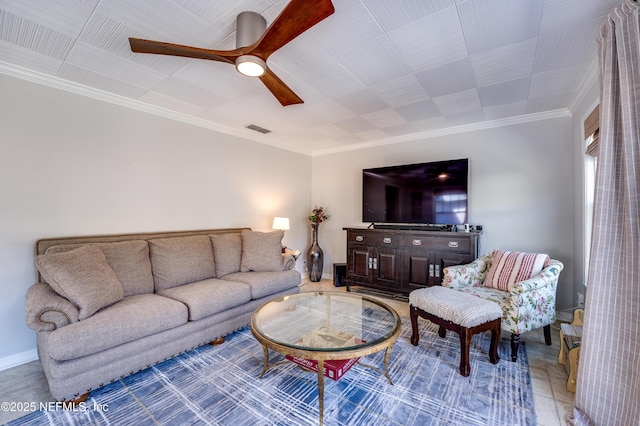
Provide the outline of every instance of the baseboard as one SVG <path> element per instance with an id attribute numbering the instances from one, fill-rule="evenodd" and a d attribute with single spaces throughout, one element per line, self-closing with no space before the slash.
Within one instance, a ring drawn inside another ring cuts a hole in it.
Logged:
<path id="1" fill-rule="evenodd" d="M 7 357 L 0 358 L 0 371 L 14 367 L 33 361 L 38 360 L 37 348 L 30 350 L 19 353 Z"/>

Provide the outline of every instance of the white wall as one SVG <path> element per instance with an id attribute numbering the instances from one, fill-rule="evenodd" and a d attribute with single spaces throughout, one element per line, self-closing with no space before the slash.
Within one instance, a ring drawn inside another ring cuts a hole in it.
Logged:
<path id="1" fill-rule="evenodd" d="M 321 226 L 319 239 L 325 255 L 324 274 L 332 275 L 332 263 L 346 260 L 346 235 L 342 227 L 369 225 L 361 223 L 361 174 L 363 168 L 463 158 L 470 159 L 469 192 L 469 223 L 483 225 L 484 230 L 480 240 L 480 251 L 487 252 L 496 248 L 547 253 L 565 264 L 565 268 L 560 277 L 557 295 L 559 310 L 571 306 L 573 290 L 574 234 L 574 191 L 572 122 L 569 116 L 521 124 L 437 137 L 429 139 L 314 157 L 312 176 L 312 202 L 324 205 L 332 215 L 331 220 Z"/>
<path id="2" fill-rule="evenodd" d="M 310 243 L 306 218 L 310 204 L 310 158 L 264 145 L 6 76 L 0 76 L 0 245 L 0 369 L 35 357 L 35 333 L 26 327 L 24 317 L 24 296 L 28 287 L 34 282 L 33 249 L 36 240 L 43 237 L 248 226 L 256 230 L 269 230 L 274 216 L 290 216 L 292 229 L 285 234 L 285 245 L 302 250 Z M 302 272 L 303 264 L 299 261 L 297 266 Z"/>

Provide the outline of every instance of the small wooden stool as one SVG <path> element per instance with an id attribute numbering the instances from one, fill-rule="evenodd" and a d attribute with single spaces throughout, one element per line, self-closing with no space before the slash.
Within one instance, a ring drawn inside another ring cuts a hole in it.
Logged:
<path id="1" fill-rule="evenodd" d="M 482 332 L 491 331 L 491 342 L 489 352 L 490 363 L 496 364 L 499 360 L 497 346 L 500 338 L 502 310 L 498 304 L 475 296 L 444 287 L 436 286 L 412 291 L 409 296 L 412 331 L 411 343 L 416 347 L 419 340 L 417 320 L 419 316 L 439 325 L 439 337 L 445 337 L 447 329 L 459 334 L 461 350 L 460 374 L 465 377 L 470 375 L 469 348 L 472 335 Z"/>

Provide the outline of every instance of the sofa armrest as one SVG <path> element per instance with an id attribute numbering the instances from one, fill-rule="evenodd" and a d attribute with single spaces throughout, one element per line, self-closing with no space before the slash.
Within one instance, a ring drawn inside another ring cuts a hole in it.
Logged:
<path id="1" fill-rule="evenodd" d="M 48 284 L 40 283 L 35 283 L 28 290 L 25 297 L 25 318 L 27 326 L 33 330 L 38 332 L 47 331 L 53 331 L 59 328 L 78 321 L 78 316 L 79 312 L 76 306 L 66 299 L 56 293 Z"/>
<path id="2" fill-rule="evenodd" d="M 537 275 L 529 279 L 514 284 L 510 291 L 512 296 L 517 296 L 524 293 L 549 287 L 553 288 L 555 292 L 559 275 L 563 268 L 563 264 L 557 260 L 551 259 L 550 263 Z"/>
<path id="3" fill-rule="evenodd" d="M 445 287 L 455 288 L 474 287 L 481 286 L 490 267 L 492 258 L 490 254 L 484 254 L 469 264 L 452 266 L 447 267 L 443 269 L 443 275 L 441 285 Z"/>
<path id="4" fill-rule="evenodd" d="M 283 252 L 282 257 L 283 270 L 291 270 L 295 268 L 296 259 L 292 255 L 284 253 Z"/>

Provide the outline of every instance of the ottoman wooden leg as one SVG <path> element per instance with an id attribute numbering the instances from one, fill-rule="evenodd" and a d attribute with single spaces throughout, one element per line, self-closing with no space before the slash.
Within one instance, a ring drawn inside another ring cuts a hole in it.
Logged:
<path id="1" fill-rule="evenodd" d="M 442 338 L 446 337 L 446 328 L 444 326 L 440 326 L 438 332 L 439 336 Z"/>
<path id="2" fill-rule="evenodd" d="M 491 330 L 491 341 L 490 345 L 489 354 L 490 362 L 494 364 L 498 363 L 500 359 L 497 350 L 499 342 L 501 329 L 501 320 L 497 319 L 492 322 L 493 324 Z"/>
<path id="3" fill-rule="evenodd" d="M 410 342 L 411 340 L 412 345 L 417 346 L 418 344 L 419 339 L 418 326 L 418 315 L 417 310 L 414 306 L 410 305 L 410 316 L 412 327 L 412 336 Z"/>
<path id="4" fill-rule="evenodd" d="M 470 376 L 470 370 L 469 351 L 471 338 L 473 333 L 469 329 L 464 327 L 460 327 L 459 333 L 461 358 L 460 359 L 460 374 L 465 377 Z"/>

